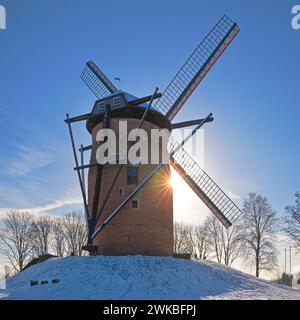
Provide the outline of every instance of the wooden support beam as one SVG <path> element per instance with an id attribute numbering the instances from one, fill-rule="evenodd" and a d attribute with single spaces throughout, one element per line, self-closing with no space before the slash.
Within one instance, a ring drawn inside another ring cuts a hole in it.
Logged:
<path id="1" fill-rule="evenodd" d="M 100 164 L 98 163 L 91 163 L 89 164 L 83 165 L 74 167 L 75 172 L 76 171 L 79 171 L 83 169 L 86 169 L 100 166 Z"/>
<path id="2" fill-rule="evenodd" d="M 103 169 L 103 165 L 98 165 L 96 171 L 96 176 L 94 189 L 94 193 L 92 207 L 91 217 L 90 230 L 90 234 L 93 234 L 97 220 L 99 200 L 101 190 L 102 178 Z M 110 127 L 110 115 L 111 107 L 108 103 L 105 107 L 104 119 L 103 124 L 103 128 L 107 129 L 108 128 Z"/>
<path id="3" fill-rule="evenodd" d="M 82 150 L 83 151 L 87 151 L 92 149 L 92 145 L 87 145 L 89 146 L 81 147 L 83 148 L 78 150 L 81 151 Z"/>
<path id="4" fill-rule="evenodd" d="M 69 132 L 73 154 L 76 167 L 79 167 L 79 165 L 76 151 L 75 144 L 75 143 L 72 130 L 71 123 L 67 121 Z M 77 173 L 81 191 L 82 196 L 85 209 L 85 210 L 88 214 L 88 209 L 86 196 L 82 179 L 81 175 L 79 170 L 78 169 Z M 69 120 L 69 114 L 66 114 L 66 119 Z M 89 236 L 91 236 L 90 234 Z"/>
<path id="5" fill-rule="evenodd" d="M 64 121 L 67 123 L 70 123 L 80 121 L 86 120 L 92 116 L 92 113 L 88 113 L 86 114 L 81 115 L 74 117 L 65 119 Z"/>
<path id="6" fill-rule="evenodd" d="M 160 93 L 155 93 L 155 96 L 151 95 L 144 97 L 128 102 L 128 105 L 132 106 L 136 106 L 142 103 L 144 103 L 154 99 L 160 98 L 163 95 Z"/>
<path id="7" fill-rule="evenodd" d="M 178 123 L 172 124 L 172 129 L 175 129 L 187 127 L 195 125 L 197 125 L 203 121 L 203 119 L 195 119 L 197 120 L 192 120 Z M 206 120 L 207 123 L 210 122 L 214 121 L 214 118 L 212 117 Z"/>

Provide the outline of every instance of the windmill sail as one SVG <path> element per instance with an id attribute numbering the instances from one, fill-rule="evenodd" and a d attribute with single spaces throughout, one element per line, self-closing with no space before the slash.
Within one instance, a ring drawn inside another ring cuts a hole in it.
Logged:
<path id="1" fill-rule="evenodd" d="M 170 160 L 172 166 L 199 197 L 226 228 L 230 227 L 238 218 L 242 213 L 240 209 L 237 206 L 228 196 L 203 170 L 182 147 L 180 150 L 176 152 Z M 171 145 L 172 150 L 177 146 Z"/>
<path id="2" fill-rule="evenodd" d="M 239 27 L 231 19 L 224 15 L 194 51 L 173 79 L 164 92 L 162 96 L 156 103 L 154 107 L 163 114 L 171 121 L 211 68 L 235 36 L 239 31 Z"/>
<path id="3" fill-rule="evenodd" d="M 114 92 L 118 91 L 118 90 L 113 84 L 106 76 L 98 67 L 93 61 L 88 61 L 85 67 L 82 72 L 81 77 L 81 78 L 98 99 L 104 98 L 104 97 L 109 95 Z"/>

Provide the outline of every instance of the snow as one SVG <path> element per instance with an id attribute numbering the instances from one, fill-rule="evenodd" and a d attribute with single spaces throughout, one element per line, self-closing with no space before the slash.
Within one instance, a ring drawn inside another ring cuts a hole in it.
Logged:
<path id="1" fill-rule="evenodd" d="M 33 266 L 14 276 L 8 280 L 6 290 L 0 290 L 0 299 L 135 299 L 274 299 L 300 299 L 300 291 L 264 280 L 259 279 L 228 267 L 216 263 L 205 261 L 176 259 L 169 257 L 127 256 L 110 257 L 106 256 L 97 256 L 95 257 L 76 257 L 54 258 Z M 49 284 L 30 286 L 30 280 L 48 280 Z M 60 279 L 59 283 L 53 284 L 52 279 Z"/>

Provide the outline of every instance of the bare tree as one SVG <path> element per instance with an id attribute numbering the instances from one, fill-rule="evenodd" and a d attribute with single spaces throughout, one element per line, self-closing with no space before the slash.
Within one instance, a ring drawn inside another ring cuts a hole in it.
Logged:
<path id="1" fill-rule="evenodd" d="M 24 212 L 20 212 L 16 210 L 12 210 L 7 213 L 6 217 L 2 219 L 1 223 L 0 232 L 0 251 L 8 260 L 11 265 L 16 271 L 20 271 L 29 261 L 32 258 L 33 252 L 32 248 L 33 230 L 32 226 L 33 222 L 33 217 L 28 213 Z"/>
<path id="2" fill-rule="evenodd" d="M 65 253 L 66 249 L 66 240 L 64 235 L 63 224 L 63 219 L 61 218 L 53 218 L 52 221 L 52 227 L 51 246 L 53 251 L 56 256 L 63 257 Z"/>
<path id="3" fill-rule="evenodd" d="M 182 222 L 175 222 L 174 229 L 174 251 L 177 253 L 189 253 L 193 254 L 194 250 L 193 239 L 193 226 Z"/>
<path id="4" fill-rule="evenodd" d="M 84 221 L 83 216 L 76 212 L 72 212 L 65 215 L 65 216 L 62 220 L 62 227 L 64 236 L 66 240 L 67 248 L 67 255 L 77 255 L 81 256 L 83 252 L 82 248 L 86 243 L 87 239 L 85 222 Z"/>
<path id="5" fill-rule="evenodd" d="M 186 252 L 191 253 L 193 255 L 195 254 L 194 247 L 195 249 L 194 240 L 194 226 L 190 224 L 187 224 L 185 228 L 186 229 L 185 234 L 186 234 L 185 239 L 185 248 Z"/>
<path id="6" fill-rule="evenodd" d="M 222 263 L 223 259 L 224 252 L 223 239 L 223 232 L 222 227 L 220 223 L 215 216 L 211 216 L 209 217 L 208 217 L 205 224 L 207 232 L 207 239 L 209 247 L 211 251 L 216 259 L 218 263 Z"/>
<path id="7" fill-rule="evenodd" d="M 284 228 L 283 228 L 285 232 L 289 238 L 294 244 L 296 248 L 300 251 L 300 191 L 299 191 L 295 193 L 295 201 L 294 205 L 287 206 L 285 209 L 286 215 L 284 221 Z"/>
<path id="8" fill-rule="evenodd" d="M 206 259 L 209 255 L 211 251 L 210 246 L 208 239 L 207 221 L 203 224 L 199 224 L 195 226 L 194 231 L 194 250 L 200 259 Z"/>
<path id="9" fill-rule="evenodd" d="M 232 226 L 227 229 L 222 225 L 222 236 L 223 252 L 224 264 L 228 266 L 231 266 L 234 261 L 241 255 L 242 249 L 242 240 L 243 238 L 241 228 L 242 230 L 241 225 L 237 222 L 235 222 Z"/>
<path id="10" fill-rule="evenodd" d="M 33 240 L 33 247 L 36 255 L 38 256 L 43 255 L 49 253 L 49 248 L 50 238 L 52 230 L 52 222 L 50 217 L 48 216 L 41 216 L 39 217 L 33 221 L 33 231 L 34 235 Z"/>
<path id="11" fill-rule="evenodd" d="M 250 193 L 249 198 L 244 201 L 243 210 L 243 247 L 244 257 L 247 262 L 255 266 L 255 273 L 258 278 L 262 270 L 269 271 L 273 270 L 277 265 L 277 251 L 275 246 L 277 223 L 276 213 L 273 210 L 267 198 L 261 196 L 254 193 Z"/>
<path id="12" fill-rule="evenodd" d="M 10 267 L 11 266 L 5 265 L 4 268 L 4 273 L 5 279 L 9 279 L 8 278 L 15 274 L 15 270 Z"/>
<path id="13" fill-rule="evenodd" d="M 214 256 L 219 263 L 222 263 L 230 267 L 234 261 L 241 255 L 242 244 L 242 240 L 241 229 L 239 223 L 237 222 L 232 226 L 227 229 L 222 225 L 216 217 L 210 215 L 207 219 L 203 227 L 205 227 L 206 231 L 206 241 L 208 245 L 208 249 L 210 253 Z"/>

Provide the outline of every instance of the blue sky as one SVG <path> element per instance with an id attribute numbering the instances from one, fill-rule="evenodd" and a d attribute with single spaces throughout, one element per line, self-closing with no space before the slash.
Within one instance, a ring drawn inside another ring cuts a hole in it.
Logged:
<path id="1" fill-rule="evenodd" d="M 0 164 L 0 208 L 35 208 L 36 212 L 47 209 L 49 213 L 63 213 L 71 208 L 80 207 L 80 196 L 76 176 L 72 169 L 73 163 L 67 128 L 63 121 L 66 112 L 75 115 L 88 112 L 93 105 L 94 97 L 78 77 L 87 60 L 93 59 L 111 79 L 118 76 L 125 80 L 121 88 L 137 96 L 150 95 L 157 85 L 162 91 L 194 48 L 224 13 L 237 22 L 241 31 L 175 119 L 181 121 L 201 117 L 213 111 L 215 121 L 205 127 L 205 169 L 226 191 L 234 194 L 239 203 L 251 190 L 267 196 L 278 213 L 282 215 L 284 207 L 294 201 L 294 192 L 300 189 L 299 74 L 300 30 L 296 31 L 291 28 L 291 8 L 297 1 L 276 0 L 262 1 L 174 1 L 120 1 L 33 1 L 0 0 L 7 10 L 7 30 L 0 30 L 0 127 L 1 141 Z M 199 201 L 189 190 L 184 189 L 190 201 L 189 211 L 183 213 L 184 207 L 179 207 L 175 213 L 180 219 L 195 222 L 201 214 L 202 207 Z M 76 125 L 76 140 L 89 143 L 89 136 L 81 125 Z M 179 199 L 179 191 L 175 195 Z"/>

